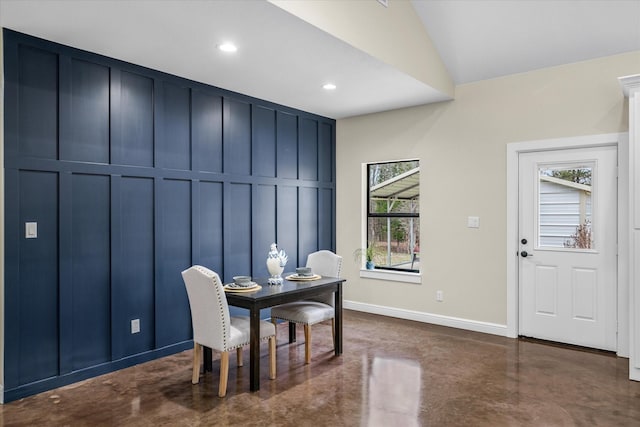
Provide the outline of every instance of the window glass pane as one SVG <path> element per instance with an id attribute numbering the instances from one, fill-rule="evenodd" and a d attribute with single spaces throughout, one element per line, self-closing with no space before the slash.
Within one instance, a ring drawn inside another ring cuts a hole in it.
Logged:
<path id="1" fill-rule="evenodd" d="M 538 247 L 562 248 L 581 250 L 594 248 L 594 241 L 592 233 L 592 179 L 594 168 L 593 164 L 576 164 L 572 165 L 552 166 L 539 166 L 538 223 Z"/>
<path id="2" fill-rule="evenodd" d="M 405 161 L 397 162 L 372 164 L 368 166 L 369 186 L 369 212 L 378 214 L 391 212 L 396 213 L 418 213 L 419 187 L 419 172 L 418 161 Z"/>
<path id="3" fill-rule="evenodd" d="M 418 238 L 419 226 L 419 218 L 381 218 L 377 217 L 368 219 L 369 238 L 368 242 L 374 249 L 374 253 L 373 260 L 376 267 L 382 267 L 398 269 L 419 270 L 419 242 Z"/>

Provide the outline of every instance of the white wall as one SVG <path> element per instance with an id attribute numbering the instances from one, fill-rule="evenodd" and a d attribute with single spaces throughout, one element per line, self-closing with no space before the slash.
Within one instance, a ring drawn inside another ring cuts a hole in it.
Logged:
<path id="1" fill-rule="evenodd" d="M 637 73 L 640 62 L 640 51 L 458 86 L 453 101 L 339 120 L 337 124 L 337 251 L 347 259 L 360 244 L 361 180 L 361 163 L 418 157 L 421 167 L 421 254 L 422 284 L 412 284 L 360 278 L 357 263 L 345 262 L 343 273 L 347 280 L 344 293 L 345 305 L 378 306 L 431 316 L 467 320 L 471 322 L 506 325 L 507 317 L 506 282 L 506 144 L 511 142 L 623 132 L 628 130 L 628 111 L 617 80 L 619 76 Z M 471 229 L 466 227 L 468 216 L 480 216 L 480 229 Z M 436 289 L 444 291 L 444 302 L 435 302 Z"/>

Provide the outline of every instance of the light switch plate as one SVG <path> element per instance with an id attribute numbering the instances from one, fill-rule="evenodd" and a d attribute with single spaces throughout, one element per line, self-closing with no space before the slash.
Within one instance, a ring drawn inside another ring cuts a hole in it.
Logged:
<path id="1" fill-rule="evenodd" d="M 37 238 L 37 222 L 26 222 L 25 225 L 25 238 L 29 239 L 32 238 Z"/>
<path id="2" fill-rule="evenodd" d="M 131 321 L 131 332 L 132 334 L 139 333 L 140 331 L 140 319 L 134 319 L 132 320 Z"/>
<path id="3" fill-rule="evenodd" d="M 480 224 L 480 218 L 476 216 L 469 216 L 468 218 L 468 222 L 467 226 L 470 228 L 479 228 Z"/>

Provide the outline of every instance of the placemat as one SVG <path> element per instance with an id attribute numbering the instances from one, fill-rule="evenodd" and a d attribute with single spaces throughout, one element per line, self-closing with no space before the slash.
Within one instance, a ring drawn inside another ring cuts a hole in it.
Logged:
<path id="1" fill-rule="evenodd" d="M 292 274 L 290 275 L 285 277 L 286 280 L 295 281 L 311 281 L 320 279 L 322 276 L 315 274 L 311 276 L 300 276 L 296 274 Z"/>

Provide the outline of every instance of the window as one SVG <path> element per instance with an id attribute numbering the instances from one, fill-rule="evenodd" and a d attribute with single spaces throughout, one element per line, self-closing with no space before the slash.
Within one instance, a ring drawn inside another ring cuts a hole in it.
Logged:
<path id="1" fill-rule="evenodd" d="M 560 248 L 575 250 L 588 250 L 595 249 L 592 233 L 592 178 L 595 168 L 595 162 L 561 165 L 538 165 L 539 180 L 538 187 L 538 237 L 537 245 L 538 249 L 547 248 L 551 249 Z"/>
<path id="2" fill-rule="evenodd" d="M 374 266 L 369 268 L 415 272 L 419 271 L 420 240 L 419 235 L 419 183 L 420 169 L 418 160 L 403 161 L 367 164 L 368 183 L 367 188 L 367 246 L 373 254 L 373 262 Z"/>

